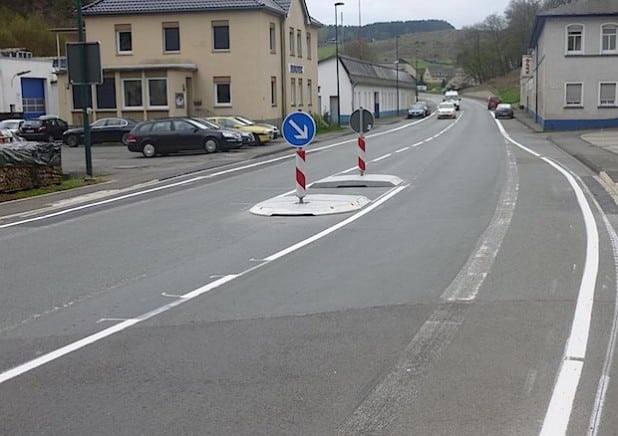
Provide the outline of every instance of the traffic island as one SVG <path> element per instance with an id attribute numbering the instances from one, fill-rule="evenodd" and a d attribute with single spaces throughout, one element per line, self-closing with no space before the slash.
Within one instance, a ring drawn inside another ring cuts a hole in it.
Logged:
<path id="1" fill-rule="evenodd" d="M 359 210 L 370 202 L 369 198 L 358 195 L 343 195 L 311 194 L 304 197 L 301 202 L 296 196 L 290 196 L 276 197 L 257 204 L 249 210 L 253 214 L 263 216 L 316 216 L 334 214 L 347 213 Z"/>

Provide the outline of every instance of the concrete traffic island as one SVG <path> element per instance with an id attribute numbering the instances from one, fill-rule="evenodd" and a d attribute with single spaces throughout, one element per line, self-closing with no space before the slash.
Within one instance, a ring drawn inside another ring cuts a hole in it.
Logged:
<path id="1" fill-rule="evenodd" d="M 304 197 L 301 204 L 297 196 L 290 196 L 276 197 L 257 204 L 249 210 L 253 214 L 263 216 L 314 216 L 345 213 L 356 211 L 367 205 L 370 201 L 367 197 L 358 195 L 344 195 L 312 194 Z"/>
<path id="2" fill-rule="evenodd" d="M 365 174 L 363 175 L 343 175 L 331 176 L 312 183 L 311 188 L 340 188 L 361 187 L 365 188 L 378 187 L 392 187 L 400 185 L 404 181 L 396 176 L 391 175 L 369 174 Z"/>

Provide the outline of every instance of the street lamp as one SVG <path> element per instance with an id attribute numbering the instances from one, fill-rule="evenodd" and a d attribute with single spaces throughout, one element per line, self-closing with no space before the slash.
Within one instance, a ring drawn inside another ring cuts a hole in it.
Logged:
<path id="1" fill-rule="evenodd" d="M 415 92 L 415 101 L 418 102 L 418 47 L 419 41 L 415 41 Z"/>
<path id="2" fill-rule="evenodd" d="M 21 76 L 27 74 L 31 72 L 31 70 L 25 70 L 18 72 L 12 75 L 11 80 L 11 87 L 13 87 L 13 82 L 16 77 Z"/>
<path id="3" fill-rule="evenodd" d="M 396 68 L 396 84 L 397 94 L 396 98 L 397 110 L 397 116 L 399 116 L 399 110 L 400 106 L 399 101 L 399 59 L 398 42 L 399 36 L 395 36 L 396 50 L 396 62 L 395 60 Z"/>
<path id="4" fill-rule="evenodd" d="M 339 73 L 339 62 L 338 39 L 338 34 L 337 11 L 337 6 L 342 6 L 345 4 L 342 2 L 337 2 L 334 4 L 335 10 L 335 34 L 336 56 L 336 71 L 337 93 L 337 114 L 338 126 L 342 125 L 341 124 L 340 107 L 340 94 Z"/>

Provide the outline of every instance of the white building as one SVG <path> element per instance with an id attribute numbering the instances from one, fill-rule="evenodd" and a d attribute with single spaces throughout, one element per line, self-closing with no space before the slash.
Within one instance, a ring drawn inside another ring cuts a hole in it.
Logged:
<path id="1" fill-rule="evenodd" d="M 58 114 L 58 102 L 57 79 L 54 71 L 53 60 L 45 58 L 33 58 L 30 52 L 20 49 L 0 49 L 0 112 L 5 117 L 11 114 L 23 114 L 24 118 L 31 118 L 45 114 Z"/>
<path id="2" fill-rule="evenodd" d="M 524 56 L 520 84 L 520 103 L 544 130 L 588 129 L 593 128 L 618 127 L 618 2 L 614 0 L 589 0 L 567 4 L 538 14 L 529 46 L 531 54 Z"/>
<path id="3" fill-rule="evenodd" d="M 339 55 L 339 94 L 337 90 L 337 60 L 335 56 L 323 60 L 318 63 L 318 74 L 319 88 L 318 95 L 321 114 L 328 114 L 331 123 L 337 123 L 337 100 L 338 94 L 340 99 L 341 123 L 347 125 L 352 112 L 360 107 L 367 109 L 377 118 L 396 115 L 399 107 L 399 114 L 406 113 L 406 109 L 415 101 L 415 95 L 416 81 L 408 72 L 375 64 L 365 61 L 354 59 Z"/>

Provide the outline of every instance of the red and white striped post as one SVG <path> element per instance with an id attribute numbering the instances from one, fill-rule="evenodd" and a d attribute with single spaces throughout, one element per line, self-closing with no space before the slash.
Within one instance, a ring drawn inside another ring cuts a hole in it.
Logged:
<path id="1" fill-rule="evenodd" d="M 361 177 L 363 175 L 366 170 L 366 159 L 365 155 L 366 149 L 366 144 L 365 139 L 363 134 L 361 133 L 358 139 L 359 154 L 358 159 L 358 166 L 360 173 Z"/>
<path id="2" fill-rule="evenodd" d="M 306 189 L 305 165 L 306 157 L 305 148 L 298 148 L 296 151 L 296 194 L 299 200 L 299 203 L 303 203 L 303 198 L 305 197 Z"/>

